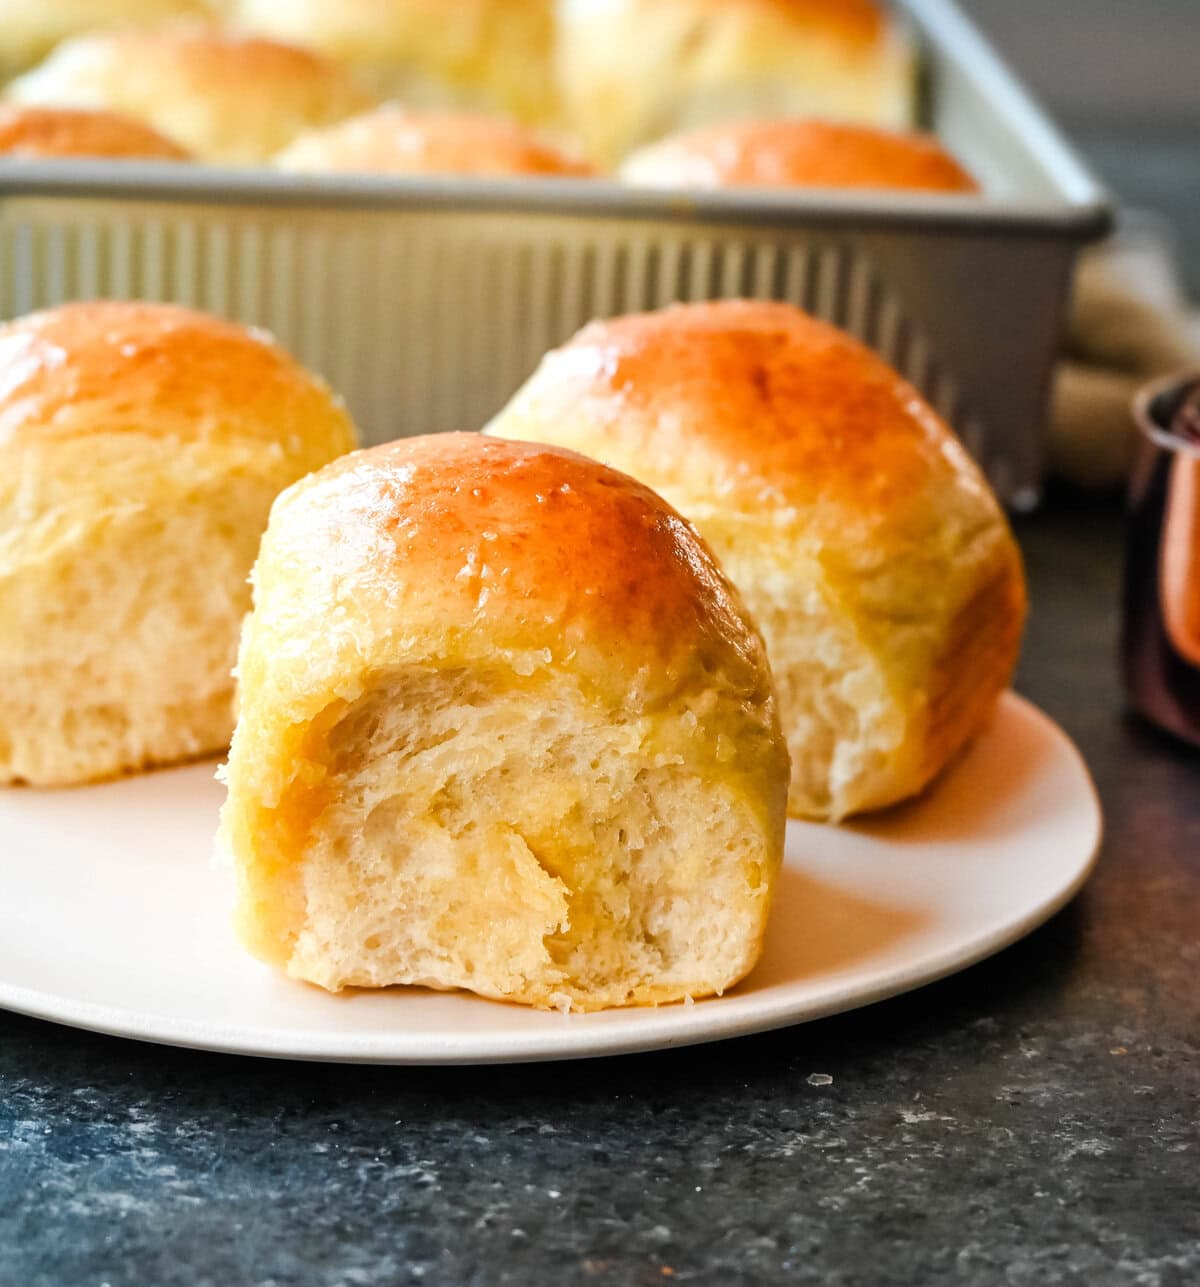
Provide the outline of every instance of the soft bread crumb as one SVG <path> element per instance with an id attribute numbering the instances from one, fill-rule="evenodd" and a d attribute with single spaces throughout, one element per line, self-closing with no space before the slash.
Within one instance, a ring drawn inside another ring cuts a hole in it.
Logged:
<path id="1" fill-rule="evenodd" d="M 51 543 L 37 564 L 0 569 L 0 600 L 17 595 L 37 614 L 37 651 L 0 664 L 4 734 L 0 739 L 0 777 L 46 785 L 84 781 L 209 754 L 227 745 L 234 724 L 233 687 L 229 674 L 250 592 L 241 589 L 276 487 L 265 479 L 219 477 L 185 484 L 164 453 L 154 487 L 173 500 L 170 514 L 149 503 L 126 505 L 117 513 L 103 505 L 80 523 L 74 538 Z M 95 472 L 103 474 L 103 456 L 98 453 Z"/>
<path id="2" fill-rule="evenodd" d="M 763 932 L 772 876 L 755 810 L 673 754 L 652 751 L 663 730 L 627 711 L 606 716 L 570 685 L 515 676 L 410 669 L 389 677 L 344 712 L 324 738 L 320 784 L 324 805 L 310 831 L 301 869 L 307 915 L 286 968 L 293 974 L 331 989 L 433 981 L 562 1010 L 649 1003 L 723 991 L 751 967 Z M 712 691 L 693 695 L 688 709 L 714 709 L 722 699 Z M 705 733 L 686 733 L 703 763 Z"/>

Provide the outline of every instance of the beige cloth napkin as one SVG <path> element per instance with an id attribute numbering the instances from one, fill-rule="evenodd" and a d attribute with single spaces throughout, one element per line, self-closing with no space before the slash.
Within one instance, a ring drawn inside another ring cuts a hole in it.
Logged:
<path id="1" fill-rule="evenodd" d="M 1125 214 L 1112 239 L 1084 253 L 1077 273 L 1063 357 L 1056 375 L 1051 411 L 1050 462 L 1052 473 L 1085 487 L 1107 487 L 1124 480 L 1136 441 L 1129 408 L 1136 391 L 1155 377 L 1191 367 L 1200 372 L 1200 317 L 1190 312 L 1181 291 L 1169 234 L 1163 224 L 1151 215 Z"/>

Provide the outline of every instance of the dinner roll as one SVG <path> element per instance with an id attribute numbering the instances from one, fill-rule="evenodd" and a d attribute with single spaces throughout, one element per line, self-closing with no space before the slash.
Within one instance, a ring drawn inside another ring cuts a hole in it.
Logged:
<path id="1" fill-rule="evenodd" d="M 580 450 L 642 479 L 694 521 L 743 595 L 764 636 L 775 675 L 792 768 L 789 808 L 797 816 L 834 819 L 897 802 L 921 790 L 985 721 L 1015 664 L 1026 603 L 1019 555 L 1001 509 L 955 437 L 919 394 L 862 344 L 787 304 L 723 301 L 594 323 L 552 354 L 487 429 L 489 433 L 554 443 Z"/>
<path id="2" fill-rule="evenodd" d="M 592 173 L 590 165 L 538 136 L 531 128 L 503 119 L 473 114 L 441 113 L 412 113 L 396 105 L 388 105 L 329 128 L 304 134 L 275 158 L 277 168 L 294 172 L 321 173 L 345 172 L 406 174 L 515 175 L 586 175 Z"/>
<path id="3" fill-rule="evenodd" d="M 772 115 L 817 116 L 899 127 L 911 121 L 915 60 L 910 38 L 873 0 L 558 0 L 559 26 L 555 72 L 567 124 L 602 163 L 615 164 L 633 147 L 677 130 L 739 118 Z"/>
<path id="4" fill-rule="evenodd" d="M 739 599 L 692 528 L 647 488 L 594 462 L 551 448 L 452 434 L 404 440 L 349 456 L 289 489 L 275 504 L 254 572 L 254 609 L 246 624 L 239 661 L 240 715 L 229 759 L 221 836 L 238 872 L 240 936 L 254 954 L 326 989 L 418 983 L 563 1010 L 655 1003 L 720 992 L 744 976 L 758 957 L 783 843 L 787 761 L 763 646 Z"/>
<path id="5" fill-rule="evenodd" d="M 977 192 L 976 182 L 933 136 L 848 124 L 787 118 L 726 123 L 707 127 L 668 138 L 635 151 L 621 166 L 621 179 L 636 186 L 670 188 L 793 187 L 887 188 L 951 192 Z"/>
<path id="6" fill-rule="evenodd" d="M 81 158 L 188 160 L 188 153 L 150 127 L 131 118 L 103 111 L 29 107 L 0 104 L 0 155 L 30 159 Z"/>
<path id="7" fill-rule="evenodd" d="M 87 31 L 150 25 L 186 17 L 204 17 L 210 9 L 202 0 L 0 0 L 0 75 L 5 79 L 33 65 L 62 40 Z"/>
<path id="8" fill-rule="evenodd" d="M 233 17 L 242 27 L 312 47 L 353 67 L 360 78 L 382 97 L 393 97 L 415 107 L 457 107 L 501 112 L 529 123 L 544 123 L 555 115 L 551 82 L 552 0 L 233 0 Z"/>
<path id="9" fill-rule="evenodd" d="M 177 307 L 101 301 L 71 304 L 0 326 L 0 781 L 49 785 L 78 783 L 219 750 L 227 744 L 233 725 L 231 676 L 241 620 L 249 605 L 248 575 L 273 498 L 283 487 L 355 445 L 352 424 L 330 392 L 261 333 Z"/>
<path id="10" fill-rule="evenodd" d="M 77 37 L 59 46 L 47 60 L 9 85 L 8 98 L 21 103 L 111 109 L 142 120 L 208 162 L 235 165 L 263 163 L 302 131 L 337 121 L 369 106 L 369 101 L 344 70 L 314 53 L 271 41 L 220 32 L 200 26 L 187 25 L 150 31 L 105 32 Z"/>

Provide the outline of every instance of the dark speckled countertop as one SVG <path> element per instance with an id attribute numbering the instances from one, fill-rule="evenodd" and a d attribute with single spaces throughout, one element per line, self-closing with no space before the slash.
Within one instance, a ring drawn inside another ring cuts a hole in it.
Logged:
<path id="1" fill-rule="evenodd" d="M 1118 506 L 1052 495 L 1044 511 L 1019 525 L 1032 579 L 1034 613 L 1018 686 L 1071 732 L 1093 768 L 1109 827 L 1097 874 L 1076 902 L 1025 942 L 951 980 L 867 1010 L 775 1034 L 659 1055 L 575 1064 L 439 1071 L 291 1064 L 204 1055 L 108 1039 L 0 1013 L 0 1283 L 3 1287 L 444 1284 L 858 1284 L 1128 1284 L 1132 1287 L 1185 1287 L 1200 1279 L 1200 758 L 1122 716 L 1114 663 L 1120 534 Z"/>

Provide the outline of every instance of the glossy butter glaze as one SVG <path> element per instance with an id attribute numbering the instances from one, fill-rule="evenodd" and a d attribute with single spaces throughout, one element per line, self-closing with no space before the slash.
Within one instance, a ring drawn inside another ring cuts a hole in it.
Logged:
<path id="1" fill-rule="evenodd" d="M 730 301 L 686 306 L 591 323 L 562 348 L 546 355 L 539 369 L 488 429 L 517 438 L 543 427 L 564 445 L 618 463 L 637 455 L 647 482 L 676 474 L 692 480 L 691 490 L 755 517 L 789 522 L 803 512 L 803 540 L 816 544 L 845 535 L 847 522 L 897 532 L 952 522 L 957 501 L 996 523 L 1003 521 L 981 475 L 951 431 L 912 387 L 867 348 L 844 333 L 784 303 Z M 940 506 L 930 509 L 930 492 L 944 491 Z"/>
<path id="2" fill-rule="evenodd" d="M 239 438 L 305 453 L 310 440 L 332 439 L 333 452 L 322 446 L 319 459 L 351 449 L 355 436 L 348 416 L 323 382 L 306 371 L 266 334 L 195 311 L 172 305 L 100 300 L 72 303 L 24 317 L 0 327 L 0 452 L 79 439 L 127 435 L 138 438 L 217 443 Z"/>
<path id="3" fill-rule="evenodd" d="M 587 652 L 603 668 L 631 654 L 637 665 L 690 655 L 699 647 L 716 649 L 722 663 L 753 675 L 761 664 L 761 643 L 745 623 L 743 607 L 694 529 L 649 489 L 629 478 L 569 451 L 466 434 L 445 434 L 404 440 L 352 454 L 294 486 L 277 503 L 255 578 L 261 601 L 270 610 L 276 586 L 290 596 L 304 577 L 303 601 L 331 618 L 370 621 L 386 649 L 399 639 L 405 651 L 417 654 L 423 637 L 434 653 L 457 647 L 486 657 L 498 649 L 546 649 L 557 662 Z"/>

